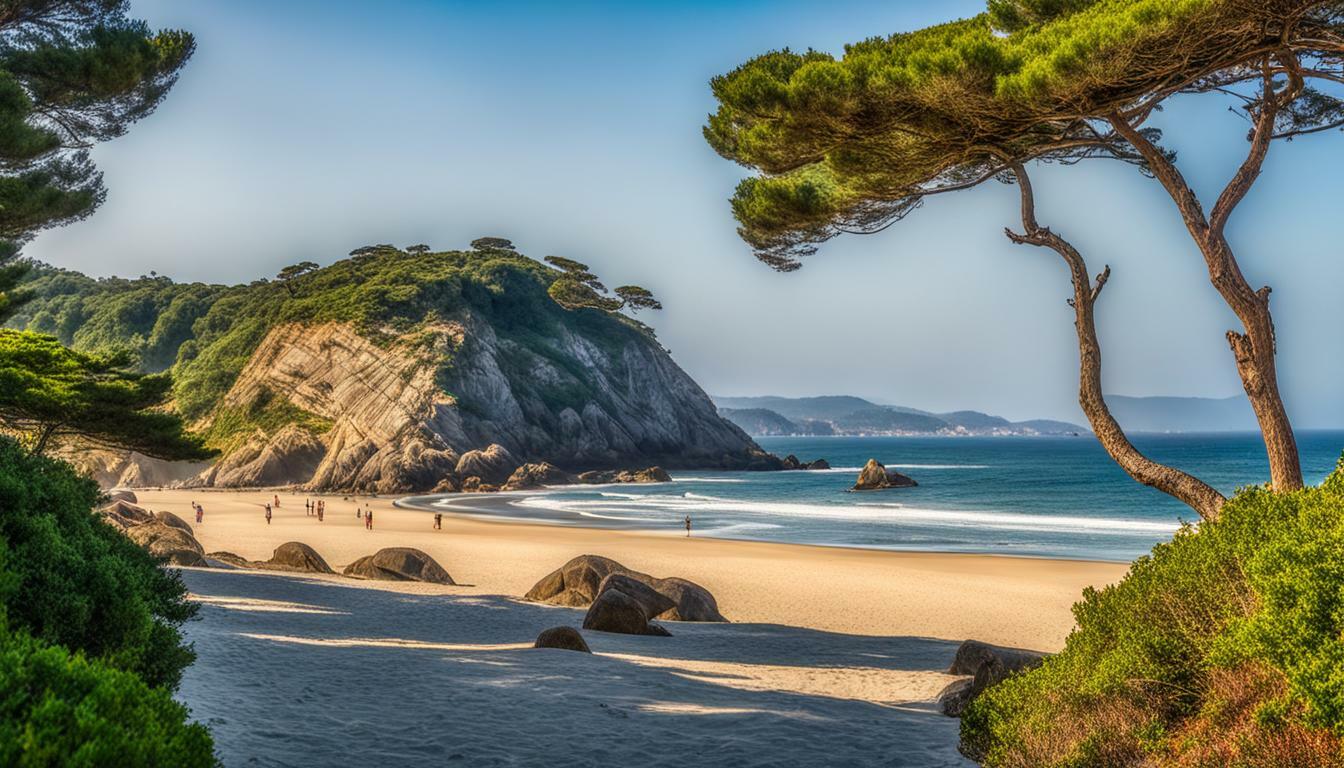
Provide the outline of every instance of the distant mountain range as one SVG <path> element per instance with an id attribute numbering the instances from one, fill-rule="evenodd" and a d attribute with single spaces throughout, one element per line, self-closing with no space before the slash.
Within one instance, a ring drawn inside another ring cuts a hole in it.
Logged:
<path id="1" fill-rule="evenodd" d="M 1248 400 L 1243 396 L 1224 398 L 1170 397 L 1135 397 L 1108 395 L 1107 402 L 1112 413 L 1124 429 L 1131 432 L 1188 432 L 1257 430 L 1258 426 Z"/>
<path id="2" fill-rule="evenodd" d="M 937 413 L 902 406 L 882 405 L 854 396 L 827 396 L 796 398 L 761 396 L 757 397 L 712 397 L 721 415 L 754 436 L 822 435 L 1075 435 L 1090 432 L 1085 428 L 1071 423 L 1044 419 L 1016 422 L 981 412 L 968 410 Z"/>
<path id="3" fill-rule="evenodd" d="M 1088 428 L 1067 422 L 1043 419 L 1012 422 L 1004 418 L 972 410 L 937 413 L 904 406 L 878 404 L 859 397 L 840 395 L 794 398 L 771 396 L 749 397 L 712 397 L 721 415 L 754 436 L 813 435 L 910 435 L 933 434 L 1007 435 L 1051 435 L 1091 433 Z M 1207 432 L 1256 430 L 1257 422 L 1246 398 L 1239 396 L 1224 398 L 1170 397 L 1138 397 L 1107 395 L 1107 404 L 1126 432 Z"/>

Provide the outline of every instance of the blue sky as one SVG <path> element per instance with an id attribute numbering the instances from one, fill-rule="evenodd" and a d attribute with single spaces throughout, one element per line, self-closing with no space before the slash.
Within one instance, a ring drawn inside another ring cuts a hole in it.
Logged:
<path id="1" fill-rule="evenodd" d="M 305 258 L 329 264 L 360 244 L 386 242 L 455 248 L 483 234 L 508 236 L 528 255 L 560 254 L 586 262 L 610 285 L 635 282 L 656 291 L 667 310 L 647 317 L 677 360 L 712 394 L 847 394 L 936 410 L 975 408 L 1018 418 L 1045 416 L 1080 419 L 1076 405 L 1076 348 L 1066 273 L 1056 256 L 1007 243 L 1001 230 L 1015 221 L 1015 190 L 997 184 L 941 198 L 881 235 L 833 240 L 799 272 L 781 276 L 755 261 L 737 237 L 726 200 L 742 171 L 714 154 L 699 136 L 704 117 L 714 106 L 706 81 L 758 53 L 785 46 L 839 52 L 844 43 L 976 13 L 974 2 L 638 2 L 580 3 L 133 0 L 133 12 L 157 27 L 184 27 L 197 34 L 199 51 L 158 113 L 95 152 L 110 191 L 105 206 L 90 220 L 43 235 L 27 250 L 35 258 L 98 275 L 158 272 L 181 280 L 248 281 Z M 1096 164 L 1035 171 L 1041 220 L 1080 245 L 1095 271 L 1108 262 L 1114 273 L 1098 309 L 1107 389 L 1121 394 L 1232 395 L 1241 391 L 1223 335 L 1236 321 L 1208 284 L 1204 267 L 1164 192 L 1130 167 Z M 1229 232 L 1250 280 L 1273 285 L 1282 385 L 1299 426 L 1344 425 L 1344 355 L 1340 354 L 1344 173 L 1344 137 L 1336 133 L 1276 146 L 1258 186 L 1236 215 Z M 1188 177 L 1211 200 L 1244 152 L 1244 126 L 1215 99 L 1180 100 L 1158 118 Z"/>

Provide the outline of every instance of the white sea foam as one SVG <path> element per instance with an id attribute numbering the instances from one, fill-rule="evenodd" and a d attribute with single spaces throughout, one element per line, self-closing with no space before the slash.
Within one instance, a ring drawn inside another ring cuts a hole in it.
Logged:
<path id="1" fill-rule="evenodd" d="M 988 469 L 991 465 L 979 464 L 926 464 L 904 463 L 884 463 L 885 468 L 891 469 L 953 470 L 970 469 Z M 853 467 L 833 467 L 826 469 L 807 471 L 822 473 L 859 473 L 864 467 L 855 466 Z"/>
<path id="2" fill-rule="evenodd" d="M 520 507 L 569 513 L 588 517 L 635 522 L 666 522 L 664 517 L 648 518 L 649 513 L 664 513 L 668 516 L 701 513 L 730 513 L 760 516 L 859 521 L 883 524 L 912 524 L 932 526 L 1067 533 L 1112 534 L 1172 534 L 1180 526 L 1168 522 L 1062 515 L 1027 514 L 989 510 L 956 510 L 921 508 L 892 503 L 822 504 L 791 502 L 738 500 L 688 492 L 680 495 L 660 494 L 604 494 L 602 499 L 564 498 L 536 495 L 513 502 Z"/>

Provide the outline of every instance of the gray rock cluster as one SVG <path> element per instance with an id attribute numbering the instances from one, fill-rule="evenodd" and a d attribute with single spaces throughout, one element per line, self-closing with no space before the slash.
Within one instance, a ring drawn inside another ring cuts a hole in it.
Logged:
<path id="1" fill-rule="evenodd" d="M 632 570 L 609 558 L 593 555 L 582 555 L 572 559 L 540 580 L 525 596 L 526 600 L 573 607 L 590 607 L 596 602 L 605 586 L 613 586 L 606 580 L 615 574 L 624 578 L 612 583 L 636 590 L 628 581 L 637 582 L 663 598 L 667 604 L 656 613 L 651 614 L 646 618 L 679 621 L 716 622 L 728 621 L 720 612 L 713 596 L 706 588 L 687 580 L 678 578 L 658 578 Z M 641 605 L 649 610 L 658 606 L 646 596 Z"/>

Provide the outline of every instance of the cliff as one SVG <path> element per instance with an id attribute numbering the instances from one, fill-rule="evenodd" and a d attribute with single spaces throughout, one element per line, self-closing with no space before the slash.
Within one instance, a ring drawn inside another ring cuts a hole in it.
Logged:
<path id="1" fill-rule="evenodd" d="M 547 289 L 558 273 L 509 250 L 424 254 L 384 251 L 375 258 L 346 260 L 284 284 L 263 281 L 247 286 L 182 285 L 159 279 L 93 281 L 72 273 L 40 268 L 31 286 L 39 296 L 15 324 L 58 334 L 77 347 L 103 350 L 148 343 L 155 353 L 140 355 L 148 370 L 177 333 L 175 407 L 223 453 L 217 463 L 186 478 L 188 484 L 224 486 L 303 485 L 315 488 L 394 492 L 456 487 L 463 454 L 499 444 L 514 461 L 545 461 L 572 470 L 645 466 L 775 468 L 778 462 L 764 453 L 738 427 L 719 417 L 711 400 L 642 326 L 621 315 L 590 309 L 566 310 L 549 299 Z M 82 462 L 131 485 L 144 478 L 180 480 L 171 469 L 155 465 L 151 473 L 132 457 L 83 457 Z"/>

